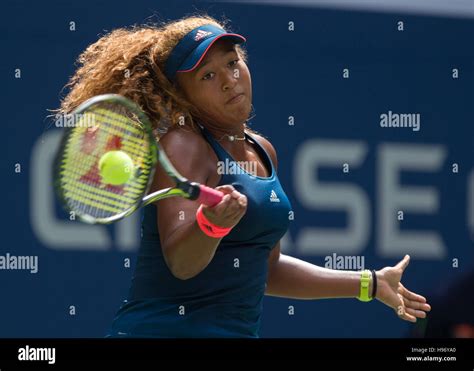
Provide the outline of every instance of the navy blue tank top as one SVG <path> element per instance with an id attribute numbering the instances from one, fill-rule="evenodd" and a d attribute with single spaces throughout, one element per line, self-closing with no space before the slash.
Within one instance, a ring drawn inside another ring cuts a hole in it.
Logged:
<path id="1" fill-rule="evenodd" d="M 222 174 L 219 185 L 232 184 L 236 190 L 246 195 L 248 200 L 247 211 L 237 225 L 221 241 L 212 260 L 206 268 L 193 278 L 184 281 L 174 277 L 165 262 L 162 252 L 157 224 L 157 206 L 149 205 L 143 209 L 142 236 L 134 273 L 128 297 L 117 312 L 107 337 L 183 337 L 192 338 L 215 337 L 258 337 L 264 292 L 266 286 L 268 259 L 270 252 L 287 230 L 291 205 L 280 183 L 270 157 L 263 147 L 249 133 L 245 134 L 248 140 L 254 143 L 266 166 L 272 172 L 268 178 L 251 175 L 216 141 L 207 129 L 201 127 L 202 134 L 212 147 L 222 165 L 227 164 L 226 171 Z"/>

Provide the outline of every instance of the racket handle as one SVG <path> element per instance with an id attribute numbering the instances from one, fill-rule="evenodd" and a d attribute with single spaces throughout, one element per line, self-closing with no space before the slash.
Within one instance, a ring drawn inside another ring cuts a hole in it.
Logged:
<path id="1" fill-rule="evenodd" d="M 218 204 L 222 199 L 224 195 L 223 193 L 219 191 L 204 185 L 199 185 L 200 191 L 199 197 L 198 197 L 197 201 L 208 206 L 212 207 Z"/>

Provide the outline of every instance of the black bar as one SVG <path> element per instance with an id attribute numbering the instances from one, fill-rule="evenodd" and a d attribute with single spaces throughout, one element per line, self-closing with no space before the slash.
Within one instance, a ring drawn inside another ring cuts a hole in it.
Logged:
<path id="1" fill-rule="evenodd" d="M 370 365 L 379 365 L 373 369 L 382 370 L 391 365 L 401 365 L 405 367 L 419 367 L 457 369 L 462 366 L 469 370 L 474 370 L 474 339 L 248 339 L 73 339 L 0 339 L 0 367 L 2 371 L 20 367 L 52 369 L 58 369 L 64 366 L 91 365 L 97 364 L 118 365 L 130 364 L 137 365 L 166 360 L 182 361 L 187 360 L 245 360 L 256 359 L 279 360 L 306 360 L 337 364 L 344 361 L 348 361 L 363 365 L 362 369 L 372 369 Z M 422 357 L 417 360 L 407 360 L 407 357 Z M 54 365 L 52 361 L 52 348 L 54 348 Z M 41 358 L 44 360 L 33 360 L 24 358 Z M 443 357 L 456 357 L 456 360 L 448 359 Z M 442 357 L 441 361 L 432 357 Z"/>

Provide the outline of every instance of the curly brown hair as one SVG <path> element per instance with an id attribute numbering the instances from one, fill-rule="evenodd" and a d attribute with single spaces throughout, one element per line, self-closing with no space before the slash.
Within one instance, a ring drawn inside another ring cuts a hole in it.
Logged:
<path id="1" fill-rule="evenodd" d="M 227 21 L 220 22 L 207 15 L 187 16 L 187 17 L 159 25 L 143 25 L 117 29 L 107 34 L 91 45 L 80 55 L 77 61 L 79 67 L 66 85 L 69 91 L 61 102 L 61 106 L 56 112 L 60 114 L 69 114 L 84 101 L 96 95 L 108 93 L 120 94 L 132 100 L 140 106 L 149 117 L 155 129 L 166 131 L 169 127 L 184 123 L 195 129 L 193 118 L 199 118 L 199 111 L 186 98 L 177 85 L 170 82 L 164 74 L 165 64 L 168 57 L 181 38 L 195 28 L 205 24 L 212 24 L 225 28 Z M 242 61 L 247 62 L 247 51 L 240 45 L 236 45 L 236 49 Z"/>

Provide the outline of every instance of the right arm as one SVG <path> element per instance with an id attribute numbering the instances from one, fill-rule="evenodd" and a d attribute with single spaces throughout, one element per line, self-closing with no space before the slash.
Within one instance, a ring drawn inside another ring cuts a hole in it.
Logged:
<path id="1" fill-rule="evenodd" d="M 200 205 L 197 201 L 193 201 L 179 197 L 173 197 L 156 202 L 157 210 L 158 227 L 163 254 L 167 265 L 174 276 L 183 280 L 192 278 L 205 269 L 212 259 L 217 248 L 222 238 L 212 238 L 202 232 L 196 221 L 195 213 Z M 160 139 L 160 143 L 171 162 L 178 172 L 188 179 L 205 184 L 216 167 L 209 153 L 209 148 L 203 138 L 193 132 L 178 129 L 170 131 Z M 230 185 L 215 188 L 226 194 L 220 203 L 213 207 L 203 207 L 204 215 L 214 224 L 224 227 L 233 227 L 245 213 L 247 205 L 247 198 L 238 192 Z M 156 170 L 154 181 L 150 192 L 175 185 L 158 163 Z"/>

